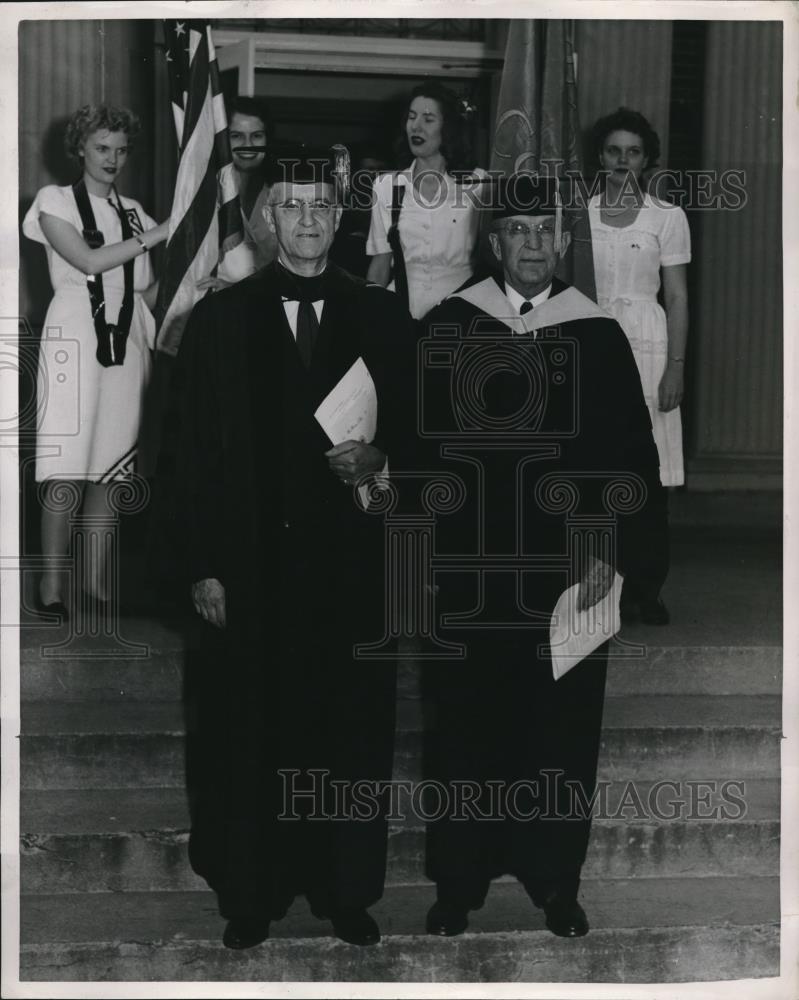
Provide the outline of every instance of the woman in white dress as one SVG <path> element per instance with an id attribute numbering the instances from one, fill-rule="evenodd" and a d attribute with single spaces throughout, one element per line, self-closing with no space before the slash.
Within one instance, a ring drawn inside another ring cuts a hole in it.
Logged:
<path id="1" fill-rule="evenodd" d="M 598 303 L 616 318 L 628 337 L 640 374 L 659 456 L 662 487 L 682 486 L 684 478 L 680 404 L 682 400 L 688 317 L 686 266 L 691 260 L 690 233 L 683 209 L 648 195 L 643 179 L 644 171 L 656 167 L 660 151 L 659 138 L 643 115 L 623 107 L 598 121 L 591 132 L 604 180 L 602 192 L 591 199 L 589 207 Z M 667 624 L 670 617 L 659 593 L 668 571 L 668 529 L 664 512 L 661 530 L 654 531 L 646 566 L 625 581 L 623 608 L 627 619 L 639 617 L 648 624 Z M 657 300 L 662 285 L 663 307 Z M 665 492 L 659 502 L 665 512 Z"/>
<path id="2" fill-rule="evenodd" d="M 371 224 L 366 250 L 371 259 L 367 274 L 369 280 L 396 291 L 406 298 L 413 319 L 420 319 L 444 298 L 466 282 L 473 275 L 479 222 L 479 193 L 486 174 L 481 169 L 471 170 L 465 162 L 464 105 L 450 89 L 432 80 L 415 88 L 411 93 L 404 120 L 405 153 L 413 159 L 410 167 L 400 172 L 380 175 L 375 183 Z M 452 171 L 459 172 L 457 182 Z"/>
<path id="3" fill-rule="evenodd" d="M 156 292 L 148 251 L 167 238 L 168 222 L 157 226 L 136 201 L 119 196 L 115 186 L 140 127 L 137 116 L 125 109 L 87 105 L 74 112 L 66 131 L 66 151 L 81 163 L 82 175 L 73 186 L 48 185 L 39 191 L 23 222 L 23 234 L 45 246 L 54 297 L 47 311 L 39 353 L 36 479 L 41 484 L 43 572 L 39 587 L 40 607 L 67 617 L 62 563 L 68 549 L 72 511 L 65 508 L 64 497 L 79 497 L 86 515 L 108 513 L 106 497 L 109 484 L 130 475 L 134 468 L 143 397 L 150 369 L 150 353 L 154 345 L 155 323 L 150 311 Z M 102 552 L 91 567 L 89 579 L 78 582 L 93 596 L 104 601 L 109 593 Z"/>

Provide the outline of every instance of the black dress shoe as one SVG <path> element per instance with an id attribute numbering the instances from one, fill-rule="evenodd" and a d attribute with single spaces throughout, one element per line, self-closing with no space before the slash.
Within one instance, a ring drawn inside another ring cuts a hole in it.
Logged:
<path id="1" fill-rule="evenodd" d="M 461 934 L 468 928 L 468 911 L 461 907 L 446 902 L 436 901 L 428 912 L 426 920 L 426 932 L 432 935 L 449 937 Z"/>
<path id="2" fill-rule="evenodd" d="M 241 950 L 253 947 L 265 941 L 269 936 L 270 921 L 266 920 L 244 918 L 246 919 L 232 919 L 228 921 L 223 936 L 223 945 L 228 948 L 236 950 Z"/>
<path id="3" fill-rule="evenodd" d="M 642 601 L 640 605 L 640 619 L 642 623 L 650 625 L 661 626 L 668 625 L 670 621 L 669 613 L 664 603 L 661 598 Z"/>
<path id="4" fill-rule="evenodd" d="M 584 936 L 589 932 L 589 926 L 586 914 L 575 898 L 570 896 L 562 896 L 555 892 L 546 899 L 542 905 L 545 915 L 547 928 L 556 936 L 572 938 Z"/>
<path id="5" fill-rule="evenodd" d="M 333 912 L 330 917 L 336 936 L 343 941 L 355 945 L 364 946 L 377 944 L 381 938 L 379 927 L 375 921 L 363 907 L 354 909 L 344 909 Z"/>

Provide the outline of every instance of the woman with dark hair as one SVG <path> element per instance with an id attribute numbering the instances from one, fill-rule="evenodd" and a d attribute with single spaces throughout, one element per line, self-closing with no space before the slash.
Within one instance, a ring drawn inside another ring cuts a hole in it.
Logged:
<path id="1" fill-rule="evenodd" d="M 226 107 L 233 171 L 232 175 L 238 193 L 244 238 L 243 245 L 233 257 L 223 259 L 216 273 L 200 280 L 197 289 L 216 291 L 244 278 L 270 263 L 276 255 L 276 240 L 266 224 L 264 212 L 268 200 L 269 186 L 267 181 L 266 154 L 271 126 L 266 104 L 255 97 L 236 96 L 226 103 Z"/>
<path id="2" fill-rule="evenodd" d="M 369 280 L 395 290 L 405 298 L 414 319 L 420 319 L 440 301 L 463 284 L 473 274 L 475 248 L 478 232 L 478 201 L 476 196 L 486 172 L 476 169 L 456 179 L 452 173 L 468 171 L 465 136 L 465 105 L 450 89 L 435 81 L 418 85 L 412 92 L 403 117 L 405 159 L 412 158 L 411 166 L 399 173 L 382 175 L 375 183 L 371 225 L 366 252 L 372 258 L 368 271 Z"/>
<path id="3" fill-rule="evenodd" d="M 259 269 L 272 261 L 276 254 L 276 241 L 266 224 L 263 211 L 266 206 L 269 188 L 267 183 L 265 166 L 270 127 L 268 112 L 264 104 L 255 97 L 234 97 L 228 106 L 227 111 L 232 159 L 238 182 L 240 203 L 245 234 L 245 241 L 253 256 L 253 270 Z"/>
<path id="4" fill-rule="evenodd" d="M 23 234 L 45 246 L 54 294 L 46 316 L 39 354 L 38 396 L 41 416 L 37 437 L 36 480 L 41 483 L 43 572 L 38 593 L 42 608 L 66 616 L 61 561 L 68 549 L 70 512 L 62 501 L 68 496 L 81 500 L 86 514 L 108 514 L 106 496 L 109 485 L 128 476 L 134 470 L 143 397 L 150 369 L 150 352 L 154 346 L 155 324 L 151 311 L 157 290 L 147 252 L 168 237 L 168 222 L 157 225 L 134 200 L 119 196 L 116 185 L 140 128 L 138 117 L 128 110 L 102 105 L 85 105 L 72 115 L 66 130 L 66 151 L 81 164 L 81 176 L 72 186 L 47 185 L 39 191 L 23 222 Z M 104 554 L 100 552 L 83 587 L 99 600 L 107 599 L 110 582 L 106 580 Z"/>
<path id="5" fill-rule="evenodd" d="M 602 190 L 589 203 L 598 303 L 619 321 L 629 340 L 638 366 L 659 455 L 662 487 L 682 486 L 684 479 L 680 406 L 682 395 L 688 320 L 686 264 L 691 260 L 690 234 L 686 217 L 681 208 L 648 195 L 643 172 L 657 166 L 661 143 L 647 119 L 637 111 L 621 108 L 596 122 L 592 131 L 594 147 L 603 176 Z M 663 510 L 660 530 L 653 531 L 652 544 L 643 556 L 640 569 L 627 575 L 621 607 L 627 621 L 639 616 L 647 624 L 667 624 L 670 618 L 659 593 L 668 571 L 668 535 L 665 491 L 654 508 Z M 657 300 L 662 286 L 663 307 Z"/>

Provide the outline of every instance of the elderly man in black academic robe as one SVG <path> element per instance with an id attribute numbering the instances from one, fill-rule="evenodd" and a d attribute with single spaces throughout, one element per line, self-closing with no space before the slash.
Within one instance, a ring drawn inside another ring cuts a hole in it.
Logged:
<path id="1" fill-rule="evenodd" d="M 457 511 L 439 516 L 436 528 L 437 589 L 438 639 L 464 645 L 465 659 L 429 660 L 424 679 L 436 709 L 437 731 L 427 775 L 446 786 L 448 811 L 431 824 L 428 869 L 437 886 L 437 901 L 427 916 L 428 933 L 453 936 L 467 928 L 469 910 L 482 906 L 492 878 L 510 873 L 520 880 L 556 935 L 574 937 L 588 932 L 588 920 L 577 899 L 590 828 L 590 802 L 595 786 L 608 644 L 555 681 L 548 648 L 552 611 L 565 588 L 579 582 L 579 608 L 588 609 L 608 593 L 616 567 L 622 572 L 634 562 L 637 534 L 651 512 L 647 495 L 658 479 L 657 455 L 637 369 L 623 330 L 592 301 L 552 276 L 568 244 L 555 182 L 517 174 L 499 187 L 489 240 L 502 274 L 473 282 L 448 298 L 426 317 L 420 368 L 421 429 L 430 465 L 461 477 L 466 500 Z"/>
<path id="2" fill-rule="evenodd" d="M 278 259 L 246 280 L 203 299 L 194 310 L 181 347 L 178 370 L 182 399 L 177 471 L 181 500 L 179 511 L 194 608 L 208 624 L 205 645 L 207 665 L 199 698 L 197 753 L 189 779 L 194 795 L 190 849 L 191 864 L 217 893 L 228 947 L 243 948 L 262 942 L 299 892 L 305 894 L 316 916 L 329 917 L 339 938 L 362 945 L 377 942 L 380 932 L 367 910 L 383 893 L 388 832 L 381 801 L 355 819 L 334 783 L 381 782 L 391 778 L 394 721 L 395 663 L 355 657 L 354 645 L 382 639 L 383 524 L 357 490 L 364 477 L 396 468 L 412 434 L 405 412 L 412 361 L 412 329 L 407 312 L 393 295 L 326 262 L 340 216 L 333 157 L 299 150 L 278 164 L 265 217 L 277 240 Z M 377 393 L 377 429 L 371 442 L 357 436 L 333 446 L 313 414 L 358 358 L 363 358 Z"/>

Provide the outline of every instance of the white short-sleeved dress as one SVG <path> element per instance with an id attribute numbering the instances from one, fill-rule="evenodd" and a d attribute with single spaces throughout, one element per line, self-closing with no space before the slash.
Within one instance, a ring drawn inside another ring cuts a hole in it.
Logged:
<path id="1" fill-rule="evenodd" d="M 40 189 L 21 226 L 26 236 L 45 245 L 54 297 L 48 308 L 39 351 L 36 481 L 49 479 L 84 480 L 102 484 L 124 478 L 134 470 L 144 395 L 151 367 L 150 353 L 155 341 L 155 321 L 140 293 L 154 281 L 148 253 L 134 258 L 134 305 L 124 364 L 105 368 L 96 359 L 96 337 L 91 311 L 86 275 L 73 267 L 50 246 L 40 226 L 39 216 L 42 212 L 67 220 L 81 233 L 83 228 L 72 188 L 51 185 Z M 97 228 L 102 231 L 107 246 L 123 241 L 120 219 L 111 203 L 105 198 L 89 194 Z M 123 266 L 102 273 L 106 322 L 116 323 L 125 289 Z M 120 198 L 135 235 L 157 225 L 133 199 Z"/>
<path id="2" fill-rule="evenodd" d="M 474 256 L 479 224 L 479 198 L 483 185 L 479 182 L 488 175 L 478 168 L 471 175 L 475 180 L 456 181 L 446 174 L 439 196 L 428 203 L 413 186 L 412 167 L 401 172 L 382 175 L 375 181 L 371 225 L 366 247 L 366 255 L 373 256 L 392 252 L 387 237 L 391 224 L 392 189 L 395 182 L 406 188 L 399 219 L 399 231 L 408 280 L 409 310 L 414 319 L 419 319 L 471 277 L 474 269 Z"/>
<path id="3" fill-rule="evenodd" d="M 688 263 L 691 259 L 690 234 L 685 214 L 680 208 L 645 195 L 643 206 L 633 224 L 623 228 L 612 227 L 602 222 L 600 215 L 600 196 L 596 195 L 589 203 L 589 208 L 598 304 L 616 318 L 628 337 L 639 369 L 645 397 L 650 413 L 660 461 L 661 484 L 665 486 L 675 486 L 684 484 L 684 475 L 681 420 L 679 407 L 664 414 L 658 407 L 658 387 L 666 366 L 668 349 L 666 315 L 657 300 L 661 267 Z"/>

